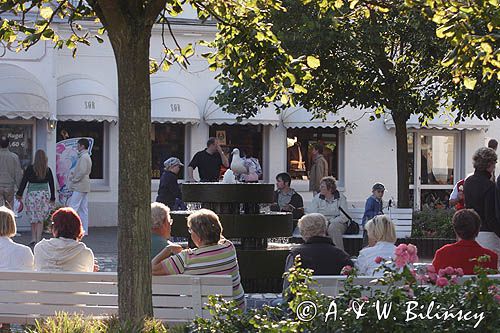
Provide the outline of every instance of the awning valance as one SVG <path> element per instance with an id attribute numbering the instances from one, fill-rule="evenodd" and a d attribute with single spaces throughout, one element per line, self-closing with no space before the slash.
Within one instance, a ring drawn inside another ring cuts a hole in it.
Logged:
<path id="1" fill-rule="evenodd" d="M 103 84 L 87 76 L 78 74 L 64 75 L 58 79 L 57 94 L 57 119 L 63 121 L 105 121 L 116 122 L 118 119 L 118 110 L 117 105 L 112 95 Z"/>
<path id="2" fill-rule="evenodd" d="M 448 113 L 442 112 L 433 119 L 429 121 L 425 127 L 422 127 L 420 123 L 418 114 L 413 114 L 407 122 L 407 128 L 418 129 L 424 128 L 433 129 L 461 130 L 476 130 L 487 129 L 489 126 L 488 122 L 475 117 L 466 119 L 466 120 L 456 124 L 453 123 L 457 113 Z M 386 114 L 384 119 L 385 125 L 387 129 L 395 128 L 395 125 L 391 115 L 390 114 Z"/>
<path id="3" fill-rule="evenodd" d="M 178 82 L 163 79 L 155 81 L 151 84 L 151 121 L 154 122 L 166 123 L 167 122 L 171 123 L 196 124 L 200 122 L 200 113 L 198 105 L 194 96 L 188 89 Z"/>
<path id="4" fill-rule="evenodd" d="M 237 122 L 237 115 L 235 114 L 224 112 L 221 107 L 216 104 L 212 99 L 209 99 L 205 106 L 204 115 L 204 119 L 209 125 L 218 124 L 241 124 L 264 125 L 279 125 L 280 121 L 280 116 L 276 113 L 276 109 L 271 105 L 266 108 L 261 109 L 255 116 L 247 119 L 243 118 L 241 122 Z M 221 88 L 216 88 L 212 94 L 214 97 L 216 93 Z"/>
<path id="5" fill-rule="evenodd" d="M 336 113 L 327 113 L 325 119 L 313 119 L 313 113 L 300 106 L 286 109 L 282 112 L 281 117 L 283 124 L 286 128 L 331 128 L 336 127 L 340 128 L 345 127 L 345 123 L 342 120 L 342 118 L 351 119 L 358 114 L 351 113 L 358 111 L 348 107 L 344 108 Z"/>
<path id="6" fill-rule="evenodd" d="M 29 72 L 17 66 L 9 64 L 0 64 L 0 91 L 0 115 L 9 118 L 21 118 L 26 119 L 35 118 L 39 119 L 46 118 L 50 118 L 49 104 L 47 96 L 40 82 Z"/>

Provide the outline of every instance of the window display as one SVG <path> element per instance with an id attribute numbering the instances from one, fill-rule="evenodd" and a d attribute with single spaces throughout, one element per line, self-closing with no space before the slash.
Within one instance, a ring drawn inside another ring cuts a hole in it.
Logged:
<path id="1" fill-rule="evenodd" d="M 328 174 L 338 178 L 338 128 L 295 128 L 287 130 L 287 171 L 293 179 L 301 179 L 308 180 L 311 165 L 313 145 L 317 143 L 322 144 L 324 148 L 323 155 L 328 163 Z"/>
<path id="2" fill-rule="evenodd" d="M 25 169 L 28 165 L 32 163 L 33 153 L 33 124 L 22 124 L 8 123 L 6 124 L 0 124 L 0 135 L 4 135 L 8 137 L 10 142 L 9 146 L 9 150 L 17 154 L 19 157 L 22 168 Z"/>
<path id="3" fill-rule="evenodd" d="M 179 158 L 181 162 L 184 162 L 185 154 L 185 124 L 158 124 L 154 123 L 151 130 L 152 154 L 152 179 L 159 179 L 164 169 L 163 162 L 170 157 L 175 157 Z M 184 173 L 182 169 L 178 176 L 181 177 Z"/>
<path id="4" fill-rule="evenodd" d="M 104 128 L 105 124 L 102 122 L 69 121 L 68 121 L 59 121 L 57 124 L 57 142 L 71 138 L 82 137 L 89 137 L 94 139 L 91 156 L 92 162 L 92 170 L 90 176 L 91 179 L 104 179 Z"/>
<path id="5" fill-rule="evenodd" d="M 239 148 L 241 157 L 242 156 L 257 158 L 261 166 L 263 166 L 263 136 L 262 125 L 239 125 L 236 124 L 232 125 L 214 125 L 210 126 L 209 135 L 217 138 L 224 152 L 230 161 L 231 163 L 231 153 L 234 148 Z M 221 166 L 221 174 L 225 173 L 225 168 Z M 262 179 L 262 174 L 260 174 L 258 179 Z"/>

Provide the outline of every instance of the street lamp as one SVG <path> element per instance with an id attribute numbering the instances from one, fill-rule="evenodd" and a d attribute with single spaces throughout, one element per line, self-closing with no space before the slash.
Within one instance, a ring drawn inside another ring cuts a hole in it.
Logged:
<path id="1" fill-rule="evenodd" d="M 57 124 L 57 120 L 54 115 L 51 115 L 47 122 L 47 129 L 49 133 L 52 133 L 56 128 Z"/>

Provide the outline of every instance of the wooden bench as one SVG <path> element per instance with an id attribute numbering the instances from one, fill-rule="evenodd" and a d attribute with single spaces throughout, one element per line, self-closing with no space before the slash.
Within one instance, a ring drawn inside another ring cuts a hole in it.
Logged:
<path id="1" fill-rule="evenodd" d="M 412 208 L 391 208 L 390 210 L 386 209 L 384 211 L 385 215 L 389 216 L 394 223 L 396 228 L 396 234 L 397 238 L 402 238 L 411 237 L 413 210 Z M 353 220 L 357 222 L 360 226 L 360 233 L 353 235 L 343 235 L 343 238 L 362 238 L 363 233 L 362 226 L 362 218 L 364 214 L 364 208 L 350 208 L 347 212 Z"/>
<path id="2" fill-rule="evenodd" d="M 319 284 L 312 287 L 315 289 L 324 295 L 334 297 L 338 295 L 342 292 L 347 276 L 314 276 L 313 279 Z M 378 277 L 368 276 L 358 276 L 353 281 L 354 285 L 370 287 L 370 291 L 380 290 L 385 291 L 387 290 L 389 286 L 385 285 L 376 284 L 375 281 Z M 457 279 L 459 284 L 463 284 L 467 280 L 475 275 L 465 275 Z M 495 275 L 489 275 L 488 278 L 496 280 L 500 280 L 500 273 Z"/>
<path id="3" fill-rule="evenodd" d="M 35 320 L 51 316 L 57 312 L 64 311 L 71 314 L 75 313 L 93 317 L 105 317 L 118 313 L 118 286 L 116 273 L 43 272 L 15 271 L 0 271 L 0 323 L 33 324 Z M 232 299 L 232 281 L 231 276 L 209 275 L 202 276 L 194 275 L 178 275 L 176 276 L 154 276 L 152 285 L 153 297 L 154 317 L 159 320 L 170 323 L 191 321 L 196 317 L 206 318 L 210 316 L 209 312 L 202 308 L 208 299 L 208 295 L 220 295 L 227 299 Z"/>

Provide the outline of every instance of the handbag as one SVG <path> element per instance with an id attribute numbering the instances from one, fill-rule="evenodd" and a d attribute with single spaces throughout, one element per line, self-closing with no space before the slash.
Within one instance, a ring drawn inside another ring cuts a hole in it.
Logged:
<path id="1" fill-rule="evenodd" d="M 339 210 L 348 218 L 347 227 L 347 228 L 344 234 L 351 235 L 355 234 L 359 234 L 360 231 L 359 224 L 355 221 L 344 211 L 342 207 L 339 206 Z"/>

